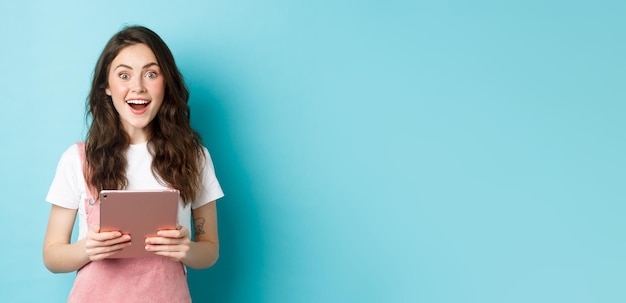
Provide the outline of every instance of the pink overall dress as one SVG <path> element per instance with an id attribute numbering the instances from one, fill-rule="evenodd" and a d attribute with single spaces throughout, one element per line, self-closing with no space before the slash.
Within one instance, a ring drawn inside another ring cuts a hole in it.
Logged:
<path id="1" fill-rule="evenodd" d="M 180 262 L 175 261 L 159 256 L 154 257 L 109 259 L 91 262 L 78 270 L 74 284 L 68 299 L 68 302 L 150 302 L 191 302 L 184 265 Z M 86 211 L 87 226 L 99 225 L 99 204 L 93 196 L 91 186 L 86 184 L 87 197 L 84 202 Z M 84 162 L 84 143 L 80 142 L 78 146 L 82 162 Z"/>

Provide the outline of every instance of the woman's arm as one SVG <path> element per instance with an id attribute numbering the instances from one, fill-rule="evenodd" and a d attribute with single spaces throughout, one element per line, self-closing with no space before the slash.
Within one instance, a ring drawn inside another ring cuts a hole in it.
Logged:
<path id="1" fill-rule="evenodd" d="M 52 205 L 48 222 L 43 248 L 43 260 L 45 265 L 51 272 L 56 273 L 70 272 L 77 270 L 89 262 L 89 258 L 85 255 L 84 240 L 69 244 L 73 226 L 76 216 L 77 210 L 65 208 L 56 205 Z"/>
<path id="2" fill-rule="evenodd" d="M 43 258 L 45 266 L 53 273 L 58 273 L 76 271 L 91 261 L 97 261 L 108 257 L 130 244 L 130 236 L 126 235 L 122 236 L 121 232 L 108 232 L 98 233 L 98 227 L 91 227 L 85 238 L 79 241 L 69 244 L 77 210 L 65 208 L 53 205 L 51 210 L 43 246 Z"/>
<path id="3" fill-rule="evenodd" d="M 195 236 L 194 242 L 190 240 L 190 232 L 185 228 L 181 228 L 177 230 L 163 230 L 158 232 L 158 237 L 146 238 L 146 249 L 153 252 L 158 255 L 169 257 L 174 260 L 179 261 L 192 268 L 201 269 L 210 267 L 217 261 L 219 254 L 219 245 L 217 223 L 217 214 L 215 200 L 202 206 L 192 211 Z"/>

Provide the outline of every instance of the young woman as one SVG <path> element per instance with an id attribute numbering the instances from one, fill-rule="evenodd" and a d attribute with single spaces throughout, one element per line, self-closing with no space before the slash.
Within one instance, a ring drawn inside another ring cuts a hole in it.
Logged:
<path id="1" fill-rule="evenodd" d="M 46 267 L 54 273 L 78 271 L 69 299 L 70 302 L 189 302 L 190 296 L 187 284 L 185 266 L 196 268 L 209 268 L 218 258 L 218 238 L 215 200 L 223 196 L 209 153 L 202 145 L 200 136 L 191 128 L 189 119 L 188 92 L 170 50 L 157 34 L 144 27 L 134 26 L 125 28 L 113 36 L 106 45 L 96 65 L 87 107 L 92 120 L 85 143 L 71 146 L 62 156 L 46 199 L 52 205 L 43 248 L 43 257 Z M 145 239 L 145 249 L 153 253 L 155 257 L 126 259 L 109 258 L 130 244 L 130 236 L 115 232 L 99 232 L 99 204 L 93 200 L 100 189 L 125 189 L 130 190 L 175 188 L 180 191 L 178 230 L 160 230 L 157 236 Z M 70 241 L 76 214 L 78 214 L 79 232 L 76 243 Z M 195 231 L 194 241 L 190 239 L 192 217 Z"/>

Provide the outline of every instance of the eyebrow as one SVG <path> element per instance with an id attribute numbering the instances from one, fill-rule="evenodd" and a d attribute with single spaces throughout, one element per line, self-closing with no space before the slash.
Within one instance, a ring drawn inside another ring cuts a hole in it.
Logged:
<path id="1" fill-rule="evenodd" d="M 150 62 L 142 67 L 142 69 L 145 69 L 152 66 L 159 66 L 158 64 L 154 62 Z M 113 69 L 116 70 L 121 67 L 126 68 L 132 70 L 134 69 L 128 65 L 124 64 L 120 64 Z"/>

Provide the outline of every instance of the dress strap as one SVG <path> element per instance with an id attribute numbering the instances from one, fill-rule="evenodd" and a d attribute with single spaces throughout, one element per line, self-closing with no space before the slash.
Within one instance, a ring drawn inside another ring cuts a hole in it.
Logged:
<path id="1" fill-rule="evenodd" d="M 87 171 L 85 163 L 86 161 L 86 146 L 85 142 L 77 142 L 77 146 L 80 158 L 81 165 L 83 172 L 85 187 L 86 198 L 84 202 L 85 204 L 86 218 L 89 226 L 99 224 L 99 206 L 98 202 L 97 191 L 91 185 L 87 180 Z"/>

